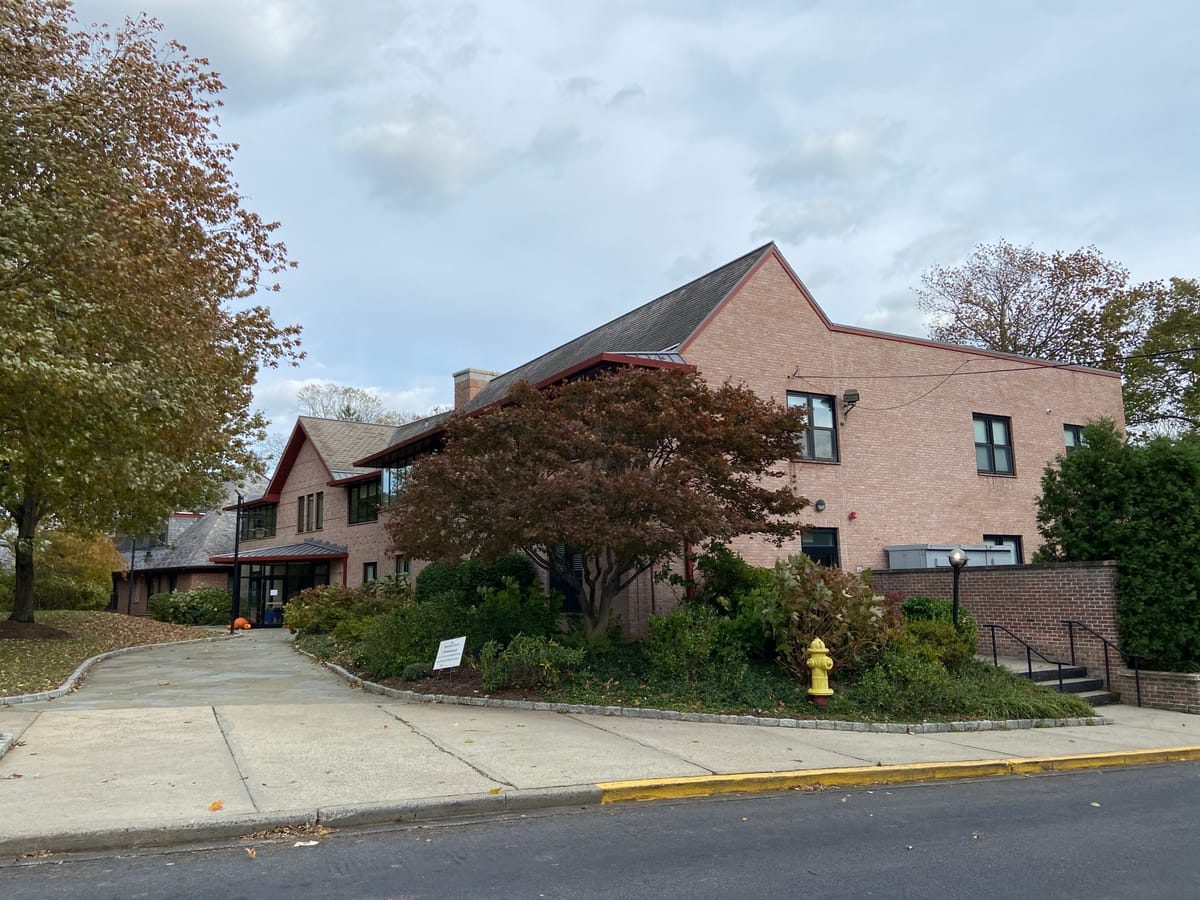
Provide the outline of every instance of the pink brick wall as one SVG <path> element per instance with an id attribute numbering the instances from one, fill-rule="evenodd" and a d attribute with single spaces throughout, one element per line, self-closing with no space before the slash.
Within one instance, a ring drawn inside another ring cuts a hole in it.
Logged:
<path id="1" fill-rule="evenodd" d="M 973 615 L 980 628 L 978 652 L 991 654 L 991 634 L 984 626 L 992 623 L 1006 627 L 1053 660 L 1070 661 L 1068 631 L 1061 623 L 1069 619 L 1081 621 L 1108 640 L 1116 642 L 1116 564 L 1110 561 L 979 568 L 964 567 L 960 577 L 960 604 Z M 952 574 L 948 568 L 933 569 L 885 570 L 872 572 L 871 584 L 878 593 L 901 593 L 904 597 L 924 596 L 952 598 Z M 1103 666 L 1103 645 L 1097 640 L 1076 631 L 1076 659 L 1080 664 Z M 997 651 L 1002 655 L 1025 656 L 1025 649 L 997 630 Z M 1112 655 L 1114 668 L 1120 662 Z"/>
<path id="2" fill-rule="evenodd" d="M 310 441 L 305 441 L 281 489 L 275 537 L 241 542 L 245 550 L 282 546 L 305 540 L 316 540 L 347 547 L 349 552 L 344 571 L 341 560 L 330 560 L 330 583 L 346 583 L 350 588 L 362 584 L 363 563 L 376 561 L 378 574 L 382 576 L 396 571 L 394 558 L 387 553 L 388 541 L 386 533 L 379 521 L 353 524 L 348 521 L 348 493 L 345 487 L 328 485 L 330 475 Z M 297 532 L 297 501 L 299 496 L 324 491 L 323 527 L 317 531 Z"/>
<path id="3" fill-rule="evenodd" d="M 1120 380 L 1108 375 L 1030 365 L 1003 358 L 847 329 L 830 329 L 785 268 L 771 256 L 684 349 L 683 354 L 709 382 L 743 382 L 761 396 L 785 402 L 788 391 L 841 396 L 846 389 L 858 389 L 861 399 L 839 428 L 840 463 L 791 462 L 786 469 L 793 487 L 811 500 L 824 499 L 825 511 L 806 510 L 802 517 L 809 526 L 837 529 L 843 568 L 882 568 L 889 564 L 883 547 L 899 544 L 980 544 L 984 534 L 1020 535 L 1027 561 L 1040 542 L 1034 514 L 1043 469 L 1064 451 L 1063 426 L 1106 416 L 1124 423 Z M 1015 476 L 989 476 L 976 473 L 972 413 L 1011 417 L 1014 444 Z M 745 539 L 735 546 L 753 564 L 769 565 L 782 554 L 799 551 L 798 544 L 782 549 Z M 955 372 L 950 378 L 912 376 Z"/>

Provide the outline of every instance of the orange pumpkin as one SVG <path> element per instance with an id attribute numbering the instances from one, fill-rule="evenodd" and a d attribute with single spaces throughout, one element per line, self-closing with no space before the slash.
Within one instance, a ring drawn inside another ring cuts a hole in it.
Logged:
<path id="1" fill-rule="evenodd" d="M 234 620 L 233 627 L 239 630 L 248 630 L 252 627 L 250 621 L 244 617 L 239 617 Z"/>

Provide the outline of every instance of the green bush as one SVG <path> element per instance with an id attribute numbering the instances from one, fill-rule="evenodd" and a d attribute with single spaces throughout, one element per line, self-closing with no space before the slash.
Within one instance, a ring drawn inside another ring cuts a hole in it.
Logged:
<path id="1" fill-rule="evenodd" d="M 417 681 L 429 677 L 433 672 L 433 667 L 432 663 L 426 661 L 412 663 L 404 667 L 400 677 L 404 680 L 409 681 Z"/>
<path id="2" fill-rule="evenodd" d="M 370 619 L 394 610 L 411 601 L 411 596 L 404 590 L 375 590 L 373 585 L 352 589 L 336 585 L 324 585 L 303 590 L 290 600 L 284 608 L 284 625 L 293 630 L 308 634 L 329 634 L 340 640 L 361 639 Z"/>
<path id="3" fill-rule="evenodd" d="M 201 625 L 228 625 L 231 619 L 232 599 L 230 590 L 214 587 L 201 587 L 185 592 L 175 592 L 152 595 L 147 602 L 147 608 L 153 618 L 160 621 L 178 624 Z"/>
<path id="4" fill-rule="evenodd" d="M 750 565 L 739 555 L 721 543 L 712 543 L 704 554 L 697 556 L 696 568 L 702 577 L 702 581 L 695 594 L 696 601 L 710 604 L 732 616 L 737 616 L 743 599 L 756 590 L 771 587 L 774 580 L 772 570 Z"/>
<path id="5" fill-rule="evenodd" d="M 932 620 L 918 620 L 905 623 L 902 636 L 916 654 L 940 664 L 952 673 L 958 671 L 970 660 L 974 658 L 975 649 L 973 640 L 969 642 L 964 639 L 960 621 L 960 630 L 956 631 L 952 623 Z"/>
<path id="6" fill-rule="evenodd" d="M 555 685 L 566 675 L 571 674 L 582 665 L 585 655 L 583 650 L 565 646 L 547 637 L 519 635 L 506 647 L 502 648 L 498 642 L 489 642 L 481 649 L 479 663 L 484 689 L 494 690 L 510 687 L 534 688 Z"/>
<path id="7" fill-rule="evenodd" d="M 424 602 L 408 603 L 393 611 L 373 617 L 365 629 L 361 640 L 353 649 L 353 663 L 372 676 L 383 678 L 402 675 L 406 667 L 414 663 L 429 662 L 435 659 L 439 642 L 467 633 L 470 615 L 459 603 L 455 594 L 448 593 L 435 596 Z"/>
<path id="8" fill-rule="evenodd" d="M 1144 656 L 1143 667 L 1191 672 L 1200 669 L 1200 527 L 1200 434 L 1187 433 L 1177 438 L 1157 437 L 1143 443 L 1127 444 L 1111 421 L 1095 421 L 1084 428 L 1084 444 L 1044 471 L 1037 523 L 1045 542 L 1034 558 L 1038 561 L 1081 561 L 1109 559 L 1117 560 L 1117 624 L 1122 650 Z"/>
<path id="9" fill-rule="evenodd" d="M 720 617 L 711 606 L 689 603 L 679 607 L 668 616 L 652 616 L 648 622 L 647 654 L 653 671 L 670 677 L 692 679 L 709 676 L 716 670 L 724 680 L 740 681 L 744 677 L 747 666 L 744 648 L 734 639 L 729 619 Z"/>
<path id="10" fill-rule="evenodd" d="M 901 605 L 901 610 L 905 624 L 910 632 L 916 623 L 937 622 L 953 626 L 953 604 L 951 600 L 931 597 L 916 596 L 905 599 Z M 975 656 L 978 638 L 978 626 L 972 615 L 960 606 L 959 613 L 958 633 L 962 648 L 961 652 L 967 658 Z M 941 638 L 933 636 L 937 629 L 930 629 L 923 626 L 917 626 L 917 631 L 924 635 L 929 635 L 933 643 L 941 642 Z M 958 654 L 951 653 L 952 658 Z"/>
<path id="11" fill-rule="evenodd" d="M 880 596 L 875 594 L 863 575 L 821 565 L 800 554 L 775 564 L 774 583 L 770 589 L 757 591 L 746 599 L 773 637 L 780 664 L 797 679 L 808 680 L 807 649 L 814 638 L 820 638 L 829 649 L 835 665 L 835 676 L 843 678 L 865 670 L 874 664 L 899 631 L 899 614 Z"/>
<path id="12" fill-rule="evenodd" d="M 857 706 L 865 712 L 874 712 L 881 718 L 916 718 L 958 710 L 954 679 L 942 664 L 903 646 L 896 646 L 885 651 L 878 665 L 865 672 L 855 687 L 853 695 Z"/>
<path id="13" fill-rule="evenodd" d="M 414 588 L 415 598 L 418 602 L 424 602 L 437 595 L 454 594 L 463 605 L 473 605 L 478 602 L 481 591 L 485 589 L 503 589 L 506 578 L 515 578 L 523 590 L 537 582 L 537 572 L 531 561 L 520 554 L 509 554 L 497 558 L 492 564 L 487 565 L 477 560 L 467 560 L 456 564 L 430 563 L 417 575 Z"/>
<path id="14" fill-rule="evenodd" d="M 34 598 L 35 609 L 50 610 L 77 610 L 84 611 L 106 609 L 111 597 L 112 587 L 111 582 L 83 582 L 50 572 L 35 571 Z M 10 569 L 0 569 L 0 609 L 11 609 L 14 603 L 15 591 L 15 572 Z"/>
<path id="15" fill-rule="evenodd" d="M 550 636 L 556 629 L 562 605 L 562 596 L 556 593 L 548 597 L 539 582 L 523 586 L 516 576 L 504 575 L 501 588 L 484 588 L 473 614 L 467 646 L 476 651 L 491 640 L 507 646 L 519 633 L 531 636 Z"/>

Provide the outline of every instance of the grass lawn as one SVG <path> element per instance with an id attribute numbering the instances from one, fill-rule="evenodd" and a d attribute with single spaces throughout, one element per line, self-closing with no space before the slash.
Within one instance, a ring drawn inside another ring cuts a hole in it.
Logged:
<path id="1" fill-rule="evenodd" d="M 148 619 L 101 611 L 38 610 L 34 628 L 6 621 L 6 614 L 0 613 L 0 696 L 1 697 L 34 693 L 59 687 L 84 660 L 101 653 L 126 647 L 193 639 L 213 635 L 212 629 L 170 624 Z"/>

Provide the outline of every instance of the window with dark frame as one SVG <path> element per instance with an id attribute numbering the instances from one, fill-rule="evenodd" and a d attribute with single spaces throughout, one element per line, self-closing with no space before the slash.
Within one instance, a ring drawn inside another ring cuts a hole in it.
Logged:
<path id="1" fill-rule="evenodd" d="M 348 520 L 350 524 L 356 524 L 377 521 L 380 502 L 381 481 L 371 481 L 352 485 L 348 489 Z"/>
<path id="2" fill-rule="evenodd" d="M 996 416 L 984 414 L 973 414 L 973 424 L 977 469 L 980 474 L 997 475 L 1014 475 L 1014 470 L 1011 431 L 1011 420 L 1007 417 Z"/>
<path id="3" fill-rule="evenodd" d="M 806 412 L 807 426 L 800 442 L 799 458 L 804 460 L 838 462 L 838 446 L 836 429 L 835 398 L 830 395 L 821 395 L 788 391 L 787 396 L 787 405 L 791 408 L 800 408 Z"/>
<path id="4" fill-rule="evenodd" d="M 363 576 L 362 580 L 365 585 L 376 580 L 378 572 L 377 562 L 372 561 L 363 563 Z"/>
<path id="5" fill-rule="evenodd" d="M 297 518 L 297 532 L 301 533 L 323 529 L 323 492 L 318 492 L 314 494 L 301 495 L 298 499 Z"/>
<path id="6" fill-rule="evenodd" d="M 395 567 L 397 575 L 407 575 L 411 573 L 411 561 L 406 557 L 397 556 L 395 559 Z"/>
<path id="7" fill-rule="evenodd" d="M 1064 432 L 1064 438 L 1065 452 L 1070 453 L 1078 449 L 1084 445 L 1083 430 L 1084 426 L 1069 424 L 1064 424 L 1063 428 Z"/>
<path id="8" fill-rule="evenodd" d="M 277 508 L 275 504 L 243 510 L 242 521 L 241 540 L 259 539 L 274 536 L 276 529 L 276 518 Z"/>

